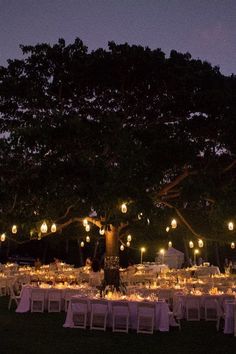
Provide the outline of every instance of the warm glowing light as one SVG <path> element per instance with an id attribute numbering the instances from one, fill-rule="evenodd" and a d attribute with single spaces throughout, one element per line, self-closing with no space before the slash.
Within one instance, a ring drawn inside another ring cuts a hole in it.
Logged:
<path id="1" fill-rule="evenodd" d="M 90 236 L 86 236 L 86 242 L 89 243 L 90 241 Z"/>
<path id="2" fill-rule="evenodd" d="M 51 232 L 54 233 L 57 231 L 57 228 L 55 223 L 54 222 L 51 226 Z"/>
<path id="3" fill-rule="evenodd" d="M 165 254 L 165 250 L 164 249 L 160 249 L 159 253 L 163 255 Z"/>
<path id="4" fill-rule="evenodd" d="M 141 211 L 138 215 L 138 219 L 141 220 L 143 215 L 143 213 Z"/>
<path id="5" fill-rule="evenodd" d="M 191 241 L 189 241 L 189 247 L 192 248 L 194 247 L 194 243 Z"/>
<path id="6" fill-rule="evenodd" d="M 88 223 L 87 219 L 85 219 L 87 218 L 83 219 L 83 226 L 85 227 Z"/>
<path id="7" fill-rule="evenodd" d="M 129 234 L 128 236 L 127 234 L 127 241 L 130 242 L 131 242 L 132 238 L 133 237 Z"/>
<path id="8" fill-rule="evenodd" d="M 170 228 L 168 225 L 166 228 L 166 232 L 169 232 Z"/>
<path id="9" fill-rule="evenodd" d="M 151 219 L 147 218 L 147 224 L 150 225 L 150 220 Z"/>
<path id="10" fill-rule="evenodd" d="M 146 248 L 145 247 L 141 247 L 141 249 L 140 249 L 143 254 L 146 250 Z"/>
<path id="11" fill-rule="evenodd" d="M 14 225 L 12 227 L 12 233 L 15 234 L 17 233 L 17 227 L 18 226 Z"/>
<path id="12" fill-rule="evenodd" d="M 199 248 L 202 248 L 204 245 L 204 243 L 202 239 L 200 239 L 199 238 L 198 243 Z"/>
<path id="13" fill-rule="evenodd" d="M 235 247 L 235 243 L 233 242 L 231 242 L 231 248 L 234 249 Z"/>
<path id="14" fill-rule="evenodd" d="M 127 248 L 128 247 L 130 247 L 130 242 L 128 240 L 126 243 Z"/>
<path id="15" fill-rule="evenodd" d="M 40 229 L 41 233 L 47 233 L 48 229 L 48 227 L 45 221 L 44 221 L 41 226 Z"/>
<path id="16" fill-rule="evenodd" d="M 172 242 L 170 241 L 169 240 L 168 245 L 169 248 L 172 247 Z"/>
<path id="17" fill-rule="evenodd" d="M 2 234 L 1 235 L 1 242 L 4 242 L 6 238 L 6 234 L 4 233 Z"/>
<path id="18" fill-rule="evenodd" d="M 195 256 L 197 254 L 199 254 L 199 250 L 197 249 L 195 249 L 194 252 Z"/>
<path id="19" fill-rule="evenodd" d="M 89 232 L 90 230 L 90 225 L 88 223 L 85 227 L 86 232 Z"/>
<path id="20" fill-rule="evenodd" d="M 124 203 L 122 203 L 121 208 L 121 212 L 123 213 L 127 213 L 127 205 Z"/>
<path id="21" fill-rule="evenodd" d="M 124 251 L 124 245 L 121 245 L 120 248 L 121 251 Z"/>
<path id="22" fill-rule="evenodd" d="M 177 222 L 176 219 L 172 219 L 171 224 L 171 226 L 174 230 L 177 226 Z"/>
<path id="23" fill-rule="evenodd" d="M 85 245 L 83 241 L 81 241 L 80 246 L 83 247 L 85 246 L 83 245 Z"/>
<path id="24" fill-rule="evenodd" d="M 234 223 L 232 221 L 228 223 L 228 229 L 231 231 L 235 230 L 234 229 Z"/>
<path id="25" fill-rule="evenodd" d="M 102 235 L 106 234 L 105 233 L 105 229 L 104 228 L 100 228 L 99 230 L 99 234 Z"/>

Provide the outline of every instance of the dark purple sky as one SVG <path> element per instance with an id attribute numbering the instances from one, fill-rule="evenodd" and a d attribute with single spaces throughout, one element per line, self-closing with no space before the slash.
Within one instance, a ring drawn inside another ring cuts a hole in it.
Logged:
<path id="1" fill-rule="evenodd" d="M 152 48 L 161 48 L 168 56 L 171 49 L 183 52 L 190 52 L 194 58 L 204 59 L 215 65 L 219 65 L 222 73 L 228 75 L 236 72 L 236 0 L 0 0 L 0 64 L 5 66 L 7 58 L 15 58 L 20 56 L 19 44 L 34 44 L 42 42 L 55 43 L 61 37 L 65 39 L 67 43 L 74 41 L 75 37 L 80 37 L 90 50 L 100 47 L 106 47 L 108 41 L 113 40 L 118 43 L 138 44 Z"/>

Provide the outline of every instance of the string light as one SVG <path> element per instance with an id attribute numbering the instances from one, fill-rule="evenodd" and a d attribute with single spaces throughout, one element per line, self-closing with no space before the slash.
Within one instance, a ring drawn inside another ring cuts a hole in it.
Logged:
<path id="1" fill-rule="evenodd" d="M 100 228 L 99 230 L 99 234 L 102 235 L 106 234 L 105 233 L 105 229 L 104 228 Z"/>
<path id="2" fill-rule="evenodd" d="M 130 242 L 131 242 L 132 238 L 133 237 L 129 234 L 127 237 L 127 241 Z"/>
<path id="3" fill-rule="evenodd" d="M 234 249 L 235 247 L 235 243 L 233 242 L 231 242 L 231 248 Z"/>
<path id="4" fill-rule="evenodd" d="M 57 228 L 55 223 L 54 222 L 51 226 L 51 232 L 54 233 L 57 231 Z"/>
<path id="5" fill-rule="evenodd" d="M 86 242 L 89 243 L 90 241 L 90 236 L 86 236 Z"/>
<path id="6" fill-rule="evenodd" d="M 86 232 L 89 232 L 90 230 L 90 225 L 88 223 L 85 227 Z"/>
<path id="7" fill-rule="evenodd" d="M 141 220 L 143 215 L 143 213 L 141 211 L 138 215 L 138 220 Z"/>
<path id="8" fill-rule="evenodd" d="M 13 225 L 12 228 L 12 233 L 15 234 L 17 233 L 17 225 Z"/>
<path id="9" fill-rule="evenodd" d="M 169 240 L 168 245 L 169 248 L 172 247 L 172 242 L 170 241 Z"/>
<path id="10" fill-rule="evenodd" d="M 232 221 L 228 223 L 228 229 L 231 231 L 235 230 L 234 229 L 234 223 Z"/>
<path id="11" fill-rule="evenodd" d="M 204 240 L 200 239 L 199 238 L 198 243 L 199 248 L 202 248 L 204 245 L 203 241 Z"/>
<path id="12" fill-rule="evenodd" d="M 121 245 L 120 248 L 121 251 L 124 251 L 124 245 Z"/>
<path id="13" fill-rule="evenodd" d="M 81 241 L 80 246 L 83 248 L 85 244 L 83 243 L 85 242 Z"/>
<path id="14" fill-rule="evenodd" d="M 127 241 L 126 246 L 129 247 L 130 247 L 130 243 L 131 242 Z"/>
<path id="15" fill-rule="evenodd" d="M 6 238 L 6 234 L 4 233 L 2 234 L 1 235 L 1 242 L 4 242 Z"/>
<path id="16" fill-rule="evenodd" d="M 41 226 L 40 229 L 41 233 L 47 233 L 48 229 L 48 227 L 45 221 L 44 221 Z"/>
<path id="17" fill-rule="evenodd" d="M 194 247 L 194 243 L 191 241 L 189 241 L 189 247 L 192 248 Z"/>
<path id="18" fill-rule="evenodd" d="M 177 226 L 177 222 L 176 219 L 172 219 L 171 224 L 171 226 L 174 230 Z"/>
<path id="19" fill-rule="evenodd" d="M 168 225 L 166 228 L 166 232 L 169 232 L 170 228 Z"/>
<path id="20" fill-rule="evenodd" d="M 87 219 L 85 219 L 87 218 L 83 219 L 83 225 L 85 228 L 88 223 Z"/>
<path id="21" fill-rule="evenodd" d="M 122 203 L 121 206 L 121 212 L 123 213 L 127 213 L 127 205 L 124 203 Z"/>

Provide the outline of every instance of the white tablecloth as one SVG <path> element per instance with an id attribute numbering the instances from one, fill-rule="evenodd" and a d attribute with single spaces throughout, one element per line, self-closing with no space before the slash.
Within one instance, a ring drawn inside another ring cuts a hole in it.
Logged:
<path id="1" fill-rule="evenodd" d="M 236 302 L 227 302 L 225 305 L 225 317 L 224 332 L 225 334 L 229 334 L 234 333 L 234 328 L 235 320 L 236 308 Z"/>
<path id="2" fill-rule="evenodd" d="M 167 303 L 163 301 L 157 301 L 159 302 L 155 302 L 155 323 L 154 328 L 163 332 L 165 332 L 169 331 L 169 324 L 170 326 L 169 317 L 169 308 Z M 130 328 L 132 329 L 136 329 L 137 327 L 137 311 L 138 303 L 140 303 L 140 301 L 128 301 L 129 310 L 130 316 Z M 71 308 L 71 304 L 69 304 L 66 320 L 64 326 L 65 327 L 67 327 L 72 328 L 74 324 L 73 323 L 73 313 Z M 110 326 L 111 328 L 112 318 L 112 301 L 116 301 L 114 300 L 108 300 L 108 310 L 109 308 L 108 317 L 108 326 Z M 91 308 L 90 304 L 90 300 L 88 298 L 89 312 Z M 127 300 L 123 301 L 127 302 Z M 76 298 L 76 295 L 75 297 L 72 298 Z"/>

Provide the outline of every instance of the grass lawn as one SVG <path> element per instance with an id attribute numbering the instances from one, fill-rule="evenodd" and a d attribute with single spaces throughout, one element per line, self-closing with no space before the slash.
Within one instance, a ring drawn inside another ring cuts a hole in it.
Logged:
<path id="1" fill-rule="evenodd" d="M 168 333 L 157 332 L 152 335 L 137 335 L 134 331 L 127 334 L 112 333 L 109 329 L 105 332 L 63 328 L 63 324 L 65 320 L 65 313 L 55 314 L 50 314 L 46 313 L 42 314 L 35 313 L 17 314 L 14 309 L 8 311 L 7 307 L 8 299 L 1 296 L 0 301 L 0 354 L 72 354 L 76 353 L 83 354 L 133 354 L 131 353 L 143 354 L 155 353 L 162 354 L 214 354 L 236 354 L 236 337 L 216 332 L 215 322 L 189 322 L 183 321 L 181 332 L 175 327 Z"/>

